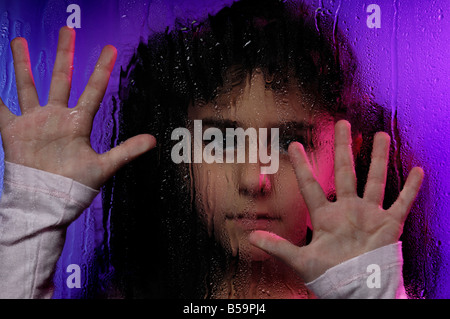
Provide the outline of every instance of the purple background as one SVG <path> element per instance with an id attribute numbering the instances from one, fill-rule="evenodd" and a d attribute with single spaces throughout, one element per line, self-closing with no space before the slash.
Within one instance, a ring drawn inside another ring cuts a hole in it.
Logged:
<path id="1" fill-rule="evenodd" d="M 306 1 L 314 6 L 325 8 L 338 17 L 337 23 L 354 47 L 360 63 L 358 77 L 364 80 L 367 93 L 390 112 L 397 113 L 400 145 L 404 171 L 408 172 L 412 166 L 419 165 L 424 168 L 426 176 L 420 195 L 411 214 L 411 220 L 421 224 L 411 230 L 424 232 L 416 236 L 425 240 L 421 248 L 426 250 L 417 254 L 417 262 L 423 272 L 418 275 L 423 283 L 423 293 L 417 297 L 450 298 L 450 226 L 450 168 L 450 148 L 447 137 L 450 133 L 450 6 L 447 1 L 373 0 L 369 1 L 353 0 L 349 1 Z M 173 0 L 96 1 L 26 0 L 4 1 L 0 2 L 0 96 L 15 114 L 19 114 L 12 59 L 9 43 L 14 37 L 23 36 L 28 40 L 33 71 L 41 105 L 45 105 L 50 84 L 59 28 L 66 24 L 68 4 L 75 3 L 81 7 L 81 27 L 77 31 L 72 90 L 69 105 L 73 106 L 82 92 L 103 46 L 110 43 L 118 49 L 118 58 L 104 102 L 117 95 L 120 66 L 125 67 L 140 38 L 145 38 L 153 31 L 160 31 L 173 24 L 176 17 L 198 19 L 234 2 L 230 0 L 193 0 L 189 1 Z M 80 218 L 69 227 L 65 248 L 59 262 L 55 278 L 56 289 L 55 298 L 84 298 L 89 296 L 88 290 L 98 275 L 90 266 L 94 263 L 94 253 L 108 228 L 103 226 L 100 195 Z M 94 148 L 101 153 L 107 150 L 111 137 L 111 127 L 116 118 L 111 112 L 110 103 L 104 103 L 95 120 L 92 138 Z M 65 282 L 68 275 L 65 270 L 69 264 L 79 264 L 82 269 L 82 289 L 68 289 Z M 373 3 L 381 7 L 381 29 L 371 29 L 366 26 L 366 7 Z M 3 170 L 3 153 L 0 147 L 0 175 Z"/>

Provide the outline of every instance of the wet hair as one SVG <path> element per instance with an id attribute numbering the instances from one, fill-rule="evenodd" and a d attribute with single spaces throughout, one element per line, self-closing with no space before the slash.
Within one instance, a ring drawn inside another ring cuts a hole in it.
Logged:
<path id="1" fill-rule="evenodd" d="M 159 141 L 157 147 L 120 170 L 102 189 L 105 226 L 109 221 L 111 237 L 106 239 L 102 248 L 105 273 L 113 269 L 112 276 L 113 291 L 103 292 L 107 296 L 116 295 L 127 298 L 201 298 L 209 296 L 211 261 L 221 262 L 215 255 L 219 245 L 210 240 L 196 213 L 191 174 L 187 166 L 173 164 L 170 155 L 172 146 L 171 135 L 174 128 L 186 126 L 187 107 L 192 103 L 212 101 L 224 86 L 226 73 L 232 68 L 239 68 L 238 77 L 242 79 L 257 69 L 263 70 L 268 87 L 280 91 L 289 79 L 295 79 L 298 86 L 304 93 L 321 102 L 316 104 L 337 120 L 345 118 L 351 122 L 354 132 L 363 134 L 362 150 L 355 159 L 358 177 L 358 192 L 362 195 L 367 175 L 373 136 L 376 131 L 390 131 L 390 120 L 381 107 L 367 100 L 353 77 L 357 66 L 352 50 L 334 24 L 331 16 L 325 12 L 318 13 L 299 3 L 274 0 L 241 0 L 202 21 L 178 21 L 174 29 L 152 35 L 146 42 L 141 41 L 127 67 L 121 70 L 119 100 L 113 100 L 114 110 L 118 112 L 117 134 L 111 140 L 111 147 L 137 134 L 150 133 Z M 399 174 L 396 170 L 395 156 L 391 156 L 388 186 L 384 206 L 389 207 L 398 195 Z"/>

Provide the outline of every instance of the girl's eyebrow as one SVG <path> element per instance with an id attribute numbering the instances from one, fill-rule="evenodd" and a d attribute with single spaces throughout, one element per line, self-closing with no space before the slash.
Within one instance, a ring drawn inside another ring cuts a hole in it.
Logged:
<path id="1" fill-rule="evenodd" d="M 203 119 L 202 120 L 202 126 L 215 127 L 223 130 L 227 128 L 235 128 L 242 127 L 240 122 L 227 119 L 206 118 L 205 118 Z"/>
<path id="2" fill-rule="evenodd" d="M 315 126 L 311 123 L 306 121 L 289 121 L 285 122 L 278 122 L 268 123 L 267 128 L 278 128 L 282 131 L 290 131 L 294 130 L 299 131 L 308 131 L 312 130 Z M 208 127 L 215 127 L 224 130 L 227 128 L 236 128 L 240 127 L 244 128 L 244 126 L 238 121 L 227 119 L 218 119 L 209 117 L 202 119 L 202 125 Z"/>
<path id="3" fill-rule="evenodd" d="M 306 121 L 290 121 L 288 122 L 284 122 L 278 125 L 281 131 L 290 131 L 294 130 L 299 131 L 309 131 L 313 130 L 314 126 L 315 125 L 311 123 Z"/>

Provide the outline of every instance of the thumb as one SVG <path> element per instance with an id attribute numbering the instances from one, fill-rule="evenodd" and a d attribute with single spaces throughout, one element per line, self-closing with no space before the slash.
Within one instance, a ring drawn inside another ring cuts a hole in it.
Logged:
<path id="1" fill-rule="evenodd" d="M 278 258 L 288 265 L 301 274 L 302 264 L 302 249 L 283 238 L 273 233 L 265 231 L 253 231 L 249 236 L 249 242 L 253 245 Z"/>
<path id="2" fill-rule="evenodd" d="M 115 147 L 109 151 L 101 155 L 103 160 L 105 164 L 105 174 L 108 178 L 114 175 L 121 167 L 135 159 L 150 150 L 156 146 L 156 139 L 152 135 L 146 134 L 143 134 L 132 137 L 121 144 Z"/>

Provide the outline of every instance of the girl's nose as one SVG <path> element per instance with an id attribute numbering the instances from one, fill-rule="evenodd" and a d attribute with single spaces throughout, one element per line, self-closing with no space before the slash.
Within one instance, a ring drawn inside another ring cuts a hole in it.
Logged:
<path id="1" fill-rule="evenodd" d="M 239 190 L 239 194 L 243 195 L 255 197 L 266 196 L 270 194 L 272 190 L 272 182 L 270 176 L 272 175 L 262 174 L 260 168 L 261 168 L 259 164 L 244 164 L 240 173 Z"/>

